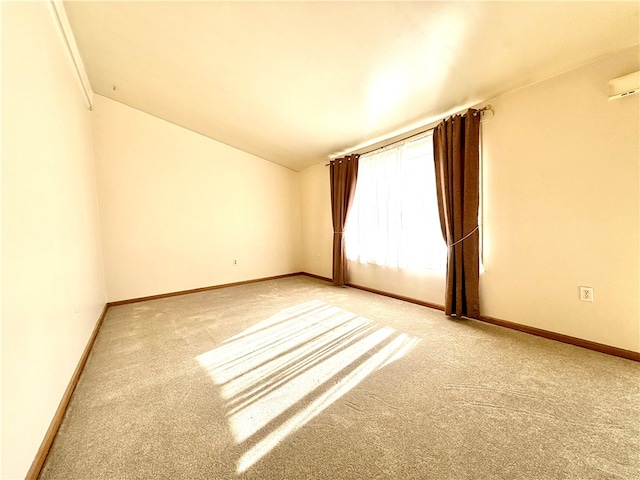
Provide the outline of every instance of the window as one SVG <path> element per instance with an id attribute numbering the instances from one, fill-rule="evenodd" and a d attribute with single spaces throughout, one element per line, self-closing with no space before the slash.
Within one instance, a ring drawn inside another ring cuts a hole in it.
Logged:
<path id="1" fill-rule="evenodd" d="M 424 135 L 361 156 L 359 161 L 357 185 L 345 232 L 346 252 L 349 260 L 397 268 L 407 268 L 420 270 L 433 269 L 444 270 L 446 266 L 446 246 L 442 236 L 436 194 L 432 136 L 430 132 Z"/>

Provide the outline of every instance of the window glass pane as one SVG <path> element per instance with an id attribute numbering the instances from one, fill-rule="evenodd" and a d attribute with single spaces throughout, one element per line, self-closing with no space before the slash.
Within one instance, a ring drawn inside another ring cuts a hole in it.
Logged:
<path id="1" fill-rule="evenodd" d="M 433 157 L 432 136 L 428 135 L 361 156 L 359 162 L 358 177 L 353 206 L 349 216 L 346 232 L 347 257 L 351 260 L 391 267 L 419 269 L 444 269 L 446 262 L 446 247 L 442 238 L 437 206 Z"/>

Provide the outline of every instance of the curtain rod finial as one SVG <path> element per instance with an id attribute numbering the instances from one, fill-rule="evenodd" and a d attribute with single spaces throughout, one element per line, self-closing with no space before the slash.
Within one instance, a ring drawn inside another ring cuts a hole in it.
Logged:
<path id="1" fill-rule="evenodd" d="M 489 120 L 493 118 L 494 114 L 493 109 L 492 111 L 491 105 L 487 105 L 480 110 L 480 116 L 481 121 Z"/>

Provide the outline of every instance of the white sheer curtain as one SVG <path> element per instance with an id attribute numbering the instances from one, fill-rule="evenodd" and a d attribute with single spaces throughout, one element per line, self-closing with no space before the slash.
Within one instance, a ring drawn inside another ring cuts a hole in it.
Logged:
<path id="1" fill-rule="evenodd" d="M 347 259 L 384 266 L 422 270 L 429 269 L 445 270 L 446 265 L 446 246 L 442 236 L 438 213 L 435 183 L 432 137 L 430 133 L 414 139 L 363 155 L 359 158 L 359 168 L 354 201 L 349 216 L 345 234 Z"/>

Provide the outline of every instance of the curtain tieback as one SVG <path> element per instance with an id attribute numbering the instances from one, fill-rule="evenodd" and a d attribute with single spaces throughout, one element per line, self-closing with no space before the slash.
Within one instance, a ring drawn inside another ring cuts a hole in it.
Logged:
<path id="1" fill-rule="evenodd" d="M 472 231 L 459 240 L 453 243 L 448 245 L 448 247 L 452 247 L 462 242 L 468 238 L 472 235 L 479 229 L 479 225 L 477 225 Z"/>

